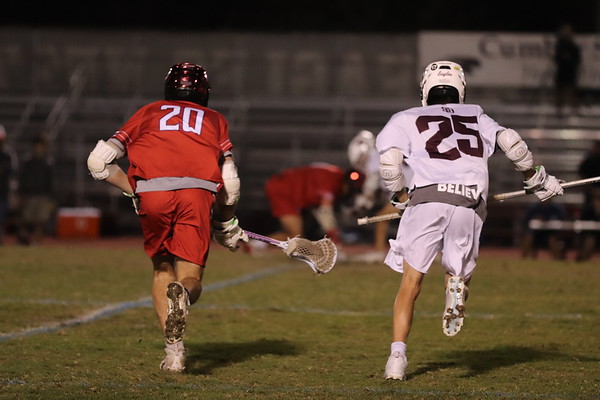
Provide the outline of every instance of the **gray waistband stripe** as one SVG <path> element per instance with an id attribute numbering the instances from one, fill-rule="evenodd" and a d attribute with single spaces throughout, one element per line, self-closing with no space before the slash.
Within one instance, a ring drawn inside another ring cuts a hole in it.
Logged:
<path id="1" fill-rule="evenodd" d="M 477 215 L 484 221 L 487 215 L 486 203 L 481 195 L 476 185 L 448 184 L 434 184 L 414 189 L 410 194 L 409 206 L 422 203 L 435 202 L 444 203 L 474 209 Z"/>
<path id="2" fill-rule="evenodd" d="M 137 181 L 136 193 L 150 192 L 155 191 L 169 191 L 183 189 L 198 188 L 208 190 L 215 193 L 218 191 L 219 185 L 218 183 L 202 179 L 187 177 L 162 177 L 146 180 L 141 180 Z"/>

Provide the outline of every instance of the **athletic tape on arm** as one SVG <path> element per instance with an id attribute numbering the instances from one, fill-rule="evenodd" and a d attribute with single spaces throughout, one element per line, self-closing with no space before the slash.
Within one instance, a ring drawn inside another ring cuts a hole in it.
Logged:
<path id="1" fill-rule="evenodd" d="M 387 189 L 392 192 L 400 192 L 405 186 L 405 178 L 402 169 L 403 155 L 398 148 L 391 148 L 381 153 L 379 169 L 382 180 Z"/>
<path id="2" fill-rule="evenodd" d="M 506 130 L 499 131 L 497 135 L 497 141 L 498 145 L 504 152 L 508 159 L 514 163 L 516 170 L 521 171 L 526 171 L 533 168 L 533 156 L 526 143 L 525 143 L 517 132 L 511 129 L 504 129 Z"/>
<path id="3" fill-rule="evenodd" d="M 224 162 L 221 168 L 221 171 L 224 184 L 223 188 L 226 192 L 226 196 L 224 196 L 225 201 L 225 205 L 234 205 L 238 202 L 240 195 L 240 187 L 241 185 L 236 166 L 232 158 L 227 158 Z"/>

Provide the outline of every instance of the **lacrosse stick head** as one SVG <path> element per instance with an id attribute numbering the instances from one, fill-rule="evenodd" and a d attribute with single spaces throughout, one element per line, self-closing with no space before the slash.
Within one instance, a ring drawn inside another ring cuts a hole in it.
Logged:
<path id="1" fill-rule="evenodd" d="M 316 274 L 324 274 L 330 271 L 335 264 L 337 257 L 337 249 L 334 243 L 331 239 L 326 237 L 317 241 L 311 241 L 307 239 L 299 237 L 296 237 L 289 240 L 285 251 L 288 256 L 298 259 L 307 263 Z"/>

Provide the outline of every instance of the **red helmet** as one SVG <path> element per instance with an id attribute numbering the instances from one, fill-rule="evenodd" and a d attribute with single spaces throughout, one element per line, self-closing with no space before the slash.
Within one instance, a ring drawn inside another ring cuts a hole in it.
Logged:
<path id="1" fill-rule="evenodd" d="M 172 66 L 167 73 L 165 80 L 165 89 L 164 96 L 166 100 L 183 100 L 195 102 L 203 106 L 207 106 L 209 97 L 210 87 L 207 76 L 207 72 L 202 66 L 190 63 L 179 63 Z"/>

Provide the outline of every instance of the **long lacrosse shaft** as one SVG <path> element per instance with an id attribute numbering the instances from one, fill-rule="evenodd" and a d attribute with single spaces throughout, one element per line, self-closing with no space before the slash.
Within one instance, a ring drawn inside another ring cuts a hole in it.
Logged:
<path id="1" fill-rule="evenodd" d="M 365 217 L 357 219 L 357 225 L 364 225 L 378 222 L 391 220 L 400 218 L 402 214 L 396 213 L 390 213 L 372 217 Z M 510 198 L 521 197 L 530 194 L 524 190 L 517 191 L 497 194 L 489 197 L 489 201 L 496 201 L 501 202 Z M 569 188 L 592 183 L 600 182 L 600 176 L 584 179 L 561 183 L 562 188 Z"/>
<path id="2" fill-rule="evenodd" d="M 270 244 L 280 247 L 281 247 L 281 242 L 272 238 L 265 236 L 252 232 L 245 230 L 245 232 L 249 238 L 264 242 Z"/>
<path id="3" fill-rule="evenodd" d="M 492 195 L 489 199 L 491 201 L 499 201 L 501 202 L 505 200 L 517 197 L 521 197 L 530 194 L 532 194 L 523 190 L 518 191 L 510 192 Z M 600 182 L 600 176 L 584 179 L 567 182 L 561 183 L 561 187 L 565 189 L 592 183 Z"/>
<path id="4" fill-rule="evenodd" d="M 391 220 L 394 219 L 398 219 L 402 216 L 401 215 L 400 213 L 386 213 L 388 214 L 384 214 L 371 217 L 366 217 L 358 218 L 357 220 L 357 224 L 360 225 L 364 225 L 374 223 Z"/>

